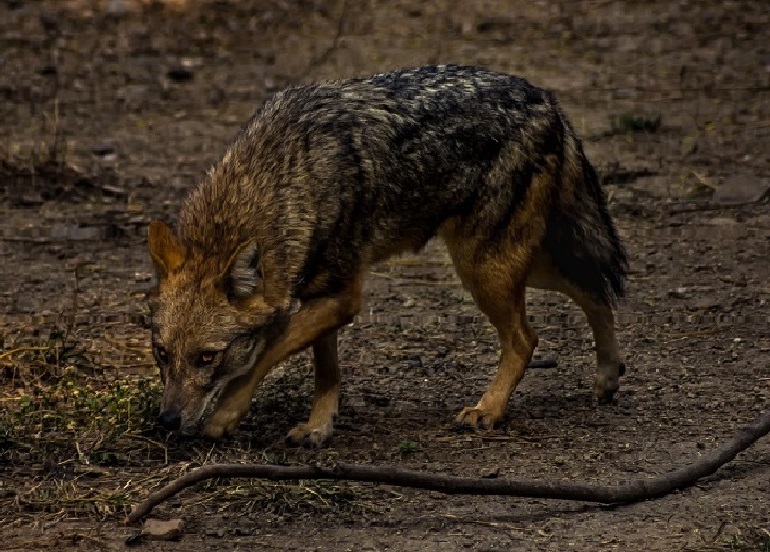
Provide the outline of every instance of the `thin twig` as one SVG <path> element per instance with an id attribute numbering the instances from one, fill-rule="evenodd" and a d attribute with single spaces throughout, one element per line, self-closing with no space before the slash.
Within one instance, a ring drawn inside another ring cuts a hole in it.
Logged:
<path id="1" fill-rule="evenodd" d="M 305 78 L 316 68 L 324 64 L 330 59 L 332 55 L 339 47 L 339 42 L 343 35 L 345 25 L 349 16 L 347 0 L 342 0 L 341 13 L 339 18 L 335 35 L 331 44 L 321 55 L 311 60 L 307 68 L 303 74 L 303 78 Z"/>
<path id="2" fill-rule="evenodd" d="M 559 365 L 555 359 L 539 359 L 537 360 L 531 360 L 526 367 L 531 368 L 539 369 L 550 368 L 555 368 Z"/>
<path id="3" fill-rule="evenodd" d="M 691 485 L 702 478 L 713 473 L 770 431 L 770 410 L 767 410 L 754 421 L 743 428 L 731 439 L 710 453 L 687 465 L 653 478 L 633 480 L 617 486 L 603 486 L 563 481 L 541 481 L 483 478 L 472 478 L 428 473 L 391 466 L 372 466 L 337 463 L 328 468 L 319 464 L 307 466 L 289 466 L 242 464 L 213 464 L 198 468 L 174 480 L 133 508 L 126 520 L 127 524 L 135 523 L 149 514 L 154 507 L 188 487 L 211 478 L 262 478 L 272 480 L 300 480 L 317 479 L 371 482 L 436 491 L 447 494 L 500 495 L 528 498 L 570 500 L 611 504 L 630 503 L 662 496 Z"/>
<path id="4" fill-rule="evenodd" d="M 49 351 L 53 348 L 50 346 L 22 346 L 24 347 L 19 347 L 5 351 L 0 352 L 0 360 L 8 359 L 12 357 L 16 354 L 26 352 L 34 352 Z"/>
<path id="5" fill-rule="evenodd" d="M 694 213 L 698 212 L 717 211 L 727 210 L 753 206 L 759 205 L 766 201 L 764 197 L 757 200 L 745 202 L 720 204 L 713 203 L 697 204 L 690 206 L 672 208 L 667 210 L 667 214 L 672 215 Z"/>

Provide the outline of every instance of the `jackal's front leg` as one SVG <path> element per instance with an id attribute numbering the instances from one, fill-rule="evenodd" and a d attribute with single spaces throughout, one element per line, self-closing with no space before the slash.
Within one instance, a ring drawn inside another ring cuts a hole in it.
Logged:
<path id="1" fill-rule="evenodd" d="M 299 424 L 288 433 L 287 442 L 292 444 L 319 447 L 332 435 L 334 420 L 338 411 L 338 407 L 340 384 L 340 376 L 337 351 L 337 330 L 328 335 L 315 341 L 313 345 L 315 381 L 315 390 L 313 404 L 308 422 Z"/>
<path id="2" fill-rule="evenodd" d="M 205 434 L 215 437 L 231 433 L 247 413 L 256 388 L 271 368 L 291 355 L 313 345 L 316 352 L 317 366 L 321 376 L 316 385 L 317 395 L 308 425 L 311 435 L 315 429 L 319 429 L 311 440 L 321 442 L 331 435 L 331 422 L 326 422 L 336 411 L 337 397 L 339 386 L 339 376 L 336 372 L 336 330 L 350 322 L 360 309 L 361 299 L 361 281 L 357 279 L 340 294 L 314 299 L 302 305 L 299 311 L 292 315 L 281 335 L 269 344 L 265 352 L 254 368 L 248 382 L 240 381 L 227 390 L 217 410 L 207 424 Z M 333 335 L 335 344 L 333 351 L 330 344 Z"/>

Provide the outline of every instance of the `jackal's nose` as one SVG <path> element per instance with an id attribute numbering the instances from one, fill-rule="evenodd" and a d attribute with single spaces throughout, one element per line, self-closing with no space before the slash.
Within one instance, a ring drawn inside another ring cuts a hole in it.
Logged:
<path id="1" fill-rule="evenodd" d="M 166 430 L 171 431 L 178 430 L 181 426 L 181 419 L 180 415 L 176 412 L 171 411 L 167 411 L 160 414 L 158 420 L 161 426 Z"/>

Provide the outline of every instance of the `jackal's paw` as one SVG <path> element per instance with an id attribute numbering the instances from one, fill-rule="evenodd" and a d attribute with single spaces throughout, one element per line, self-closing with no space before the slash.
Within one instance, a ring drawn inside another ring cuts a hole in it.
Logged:
<path id="1" fill-rule="evenodd" d="M 615 395 L 619 388 L 619 377 L 625 375 L 626 367 L 622 362 L 610 369 L 601 370 L 597 375 L 594 386 L 594 394 L 600 405 L 613 403 Z"/>
<path id="2" fill-rule="evenodd" d="M 488 429 L 492 429 L 496 423 L 502 419 L 502 415 L 491 410 L 477 405 L 474 407 L 466 407 L 455 417 L 455 423 L 462 427 L 466 427 Z"/>
<path id="3" fill-rule="evenodd" d="M 328 423 L 317 426 L 306 423 L 301 423 L 294 427 L 287 435 L 285 440 L 287 444 L 294 446 L 302 446 L 308 448 L 320 448 L 328 441 L 332 434 L 333 430 L 333 422 L 329 421 Z"/>

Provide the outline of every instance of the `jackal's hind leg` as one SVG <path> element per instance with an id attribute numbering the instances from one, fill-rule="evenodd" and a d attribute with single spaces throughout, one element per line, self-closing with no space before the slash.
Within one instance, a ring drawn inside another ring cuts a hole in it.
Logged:
<path id="1" fill-rule="evenodd" d="M 619 387 L 619 378 L 625 374 L 626 367 L 622 359 L 615 329 L 614 314 L 611 305 L 571 282 L 557 271 L 546 253 L 541 252 L 534 260 L 527 284 L 528 286 L 560 292 L 571 298 L 583 311 L 592 330 L 596 347 L 597 371 L 594 386 L 594 394 L 601 403 L 611 402 Z"/>
<path id="2" fill-rule="evenodd" d="M 340 385 L 340 376 L 337 351 L 337 330 L 325 336 L 320 338 L 313 343 L 315 391 L 313 403 L 308 421 L 297 425 L 287 434 L 287 442 L 291 444 L 316 447 L 322 446 L 332 435 L 334 421 L 338 411 L 338 404 Z"/>
<path id="3" fill-rule="evenodd" d="M 596 349 L 597 372 L 594 385 L 594 394 L 600 403 L 610 403 L 619 388 L 619 378 L 625 374 L 626 367 L 621 358 L 614 323 L 614 315 L 611 307 L 597 300 L 573 286 L 566 293 L 581 307 L 587 318 L 593 333 Z"/>

